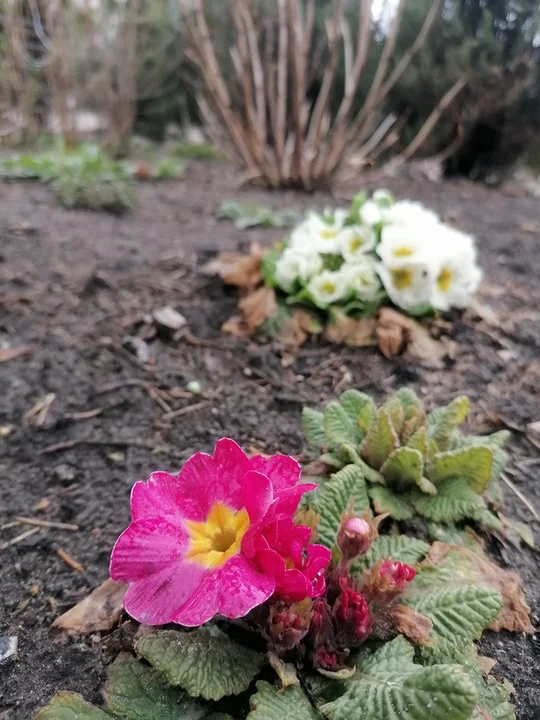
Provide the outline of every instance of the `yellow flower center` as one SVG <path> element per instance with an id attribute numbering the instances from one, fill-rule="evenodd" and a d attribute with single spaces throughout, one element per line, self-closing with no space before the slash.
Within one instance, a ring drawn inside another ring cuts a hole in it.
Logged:
<path id="1" fill-rule="evenodd" d="M 412 270 L 407 268 L 400 268 L 398 269 L 393 269 L 391 273 L 394 286 L 399 290 L 403 290 L 407 289 L 411 287 L 414 279 Z"/>
<path id="2" fill-rule="evenodd" d="M 393 255 L 396 257 L 409 257 L 413 255 L 413 250 L 408 246 L 403 245 L 405 246 L 400 246 L 395 248 L 393 251 Z"/>
<path id="3" fill-rule="evenodd" d="M 326 281 L 322 283 L 321 288 L 322 293 L 330 295 L 336 292 L 336 284 L 330 281 Z"/>
<path id="4" fill-rule="evenodd" d="M 440 290 L 445 293 L 449 291 L 451 284 L 453 276 L 452 271 L 448 268 L 443 268 L 437 279 L 437 284 Z"/>
<path id="5" fill-rule="evenodd" d="M 336 238 L 338 233 L 339 232 L 335 229 L 329 227 L 322 230 L 321 231 L 321 236 L 324 240 L 325 239 L 331 240 Z"/>
<path id="6" fill-rule="evenodd" d="M 353 252 L 357 250 L 363 246 L 364 242 L 363 238 L 359 236 L 355 236 L 351 242 L 350 247 L 350 248 Z"/>
<path id="7" fill-rule="evenodd" d="M 215 502 L 210 511 L 205 522 L 186 521 L 186 526 L 191 538 L 190 544 L 186 555 L 186 559 L 209 568 L 216 568 L 221 566 L 232 557 L 239 553 L 242 539 L 249 525 L 249 517 L 245 508 L 237 511 L 219 502 Z"/>

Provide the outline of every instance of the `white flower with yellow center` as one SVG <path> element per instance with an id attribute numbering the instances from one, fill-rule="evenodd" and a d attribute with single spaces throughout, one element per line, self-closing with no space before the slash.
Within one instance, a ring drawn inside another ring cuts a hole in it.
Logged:
<path id="1" fill-rule="evenodd" d="M 341 253 L 346 262 L 362 261 L 367 253 L 373 250 L 376 244 L 377 238 L 375 232 L 370 228 L 365 226 L 356 225 L 344 228 L 339 234 L 338 239 Z"/>
<path id="2" fill-rule="evenodd" d="M 397 225 L 413 228 L 418 228 L 427 225 L 433 225 L 439 223 L 439 216 L 419 202 L 408 200 L 402 200 L 397 202 L 389 208 L 381 208 L 383 220 L 386 224 Z"/>
<path id="3" fill-rule="evenodd" d="M 371 227 L 380 223 L 382 219 L 381 209 L 377 203 L 371 200 L 367 200 L 360 208 L 359 213 L 360 219 L 362 223 Z"/>
<path id="4" fill-rule="evenodd" d="M 414 262 L 403 262 L 398 265 L 388 266 L 383 263 L 377 264 L 377 271 L 387 293 L 390 298 L 395 305 L 405 310 L 409 310 L 416 306 L 425 304 L 430 301 L 433 285 L 433 271 L 428 263 L 422 263 Z"/>
<path id="5" fill-rule="evenodd" d="M 415 262 L 428 263 L 432 254 L 432 249 L 436 244 L 435 226 L 426 227 L 402 226 L 387 225 L 382 228 L 381 235 L 381 240 L 377 248 L 377 253 L 386 267 L 398 266 L 402 264 Z"/>
<path id="6" fill-rule="evenodd" d="M 374 300 L 377 294 L 381 288 L 381 284 L 375 268 L 375 263 L 368 257 L 364 256 L 361 260 L 345 264 L 341 267 L 339 272 L 342 276 L 349 292 L 353 294 L 362 301 L 368 302 Z"/>
<path id="7" fill-rule="evenodd" d="M 306 248 L 302 251 L 296 248 L 288 247 L 284 251 L 276 265 L 275 278 L 278 284 L 287 293 L 291 293 L 297 280 L 306 281 L 321 271 L 323 267 L 323 263 L 322 259 L 318 253 Z"/>
<path id="8" fill-rule="evenodd" d="M 343 299 L 349 291 L 348 285 L 341 271 L 335 271 L 325 270 L 318 275 L 312 277 L 307 286 L 315 304 L 323 310 L 333 303 Z"/>
<path id="9" fill-rule="evenodd" d="M 323 217 L 316 212 L 310 212 L 307 217 L 300 225 L 296 227 L 291 236 L 290 243 L 291 247 L 296 248 L 302 248 L 309 247 L 313 250 L 322 253 L 334 254 L 339 252 L 338 236 L 348 215 L 348 211 L 339 209 L 333 211 L 326 209 Z"/>
<path id="10" fill-rule="evenodd" d="M 453 307 L 462 309 L 467 307 L 471 304 L 473 296 L 478 289 L 483 274 L 476 263 L 476 251 L 472 237 L 452 228 L 445 226 L 439 238 L 439 245 L 432 260 L 434 281 L 430 301 L 431 305 L 437 309 L 447 311 Z"/>

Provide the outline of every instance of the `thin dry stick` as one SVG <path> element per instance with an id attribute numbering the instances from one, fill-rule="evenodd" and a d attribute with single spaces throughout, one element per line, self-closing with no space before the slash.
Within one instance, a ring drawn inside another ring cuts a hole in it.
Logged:
<path id="1" fill-rule="evenodd" d="M 0 545 L 0 551 L 6 550 L 8 548 L 21 542 L 35 534 L 40 532 L 40 528 L 32 528 L 32 529 L 24 532 L 12 539 Z"/>
<path id="2" fill-rule="evenodd" d="M 279 50 L 277 76 L 277 91 L 276 95 L 277 112 L 275 133 L 276 153 L 282 176 L 283 178 L 283 167 L 287 130 L 286 126 L 287 114 L 287 87 L 288 65 L 288 54 L 289 36 L 287 23 L 286 0 L 277 0 L 278 4 L 279 38 Z"/>
<path id="3" fill-rule="evenodd" d="M 517 487 L 504 473 L 501 474 L 501 478 L 506 485 L 510 488 L 529 510 L 536 520 L 540 520 L 540 517 L 532 504 L 528 499 Z"/>
<path id="4" fill-rule="evenodd" d="M 81 573 L 84 572 L 84 566 L 73 558 L 65 551 L 61 548 L 58 548 L 57 551 L 58 556 L 71 568 L 77 572 Z"/>
<path id="5" fill-rule="evenodd" d="M 443 113 L 467 84 L 468 80 L 466 76 L 462 76 L 447 92 L 439 102 L 422 127 L 415 137 L 403 152 L 389 162 L 384 168 L 390 171 L 394 171 L 415 154 L 432 131 Z"/>
<path id="6" fill-rule="evenodd" d="M 33 525 L 38 527 L 56 529 L 75 531 L 79 531 L 79 526 L 74 524 L 70 524 L 52 521 L 49 521 L 36 518 L 20 517 L 16 517 L 16 522 L 23 524 Z"/>

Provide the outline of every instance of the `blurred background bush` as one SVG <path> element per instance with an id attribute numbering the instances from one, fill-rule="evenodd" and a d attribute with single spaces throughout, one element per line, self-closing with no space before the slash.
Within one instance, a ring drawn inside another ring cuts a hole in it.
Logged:
<path id="1" fill-rule="evenodd" d="M 0 141 L 3 146 L 32 145 L 42 134 L 59 134 L 67 146 L 88 138 L 100 140 L 114 155 L 128 155 L 134 134 L 159 142 L 171 137 L 190 146 L 192 137 L 201 142 L 198 94 L 204 86 L 182 15 L 192 0 L 0 0 Z M 444 0 L 425 43 L 385 98 L 382 117 L 396 115 L 401 132 L 391 151 L 398 154 L 420 130 L 444 94 L 465 74 L 468 84 L 443 114 L 421 147 L 420 155 L 440 158 L 448 174 L 461 174 L 486 181 L 501 179 L 519 160 L 540 168 L 540 4 L 535 0 Z M 205 13 L 218 64 L 225 78 L 234 76 L 234 47 L 237 38 L 231 0 L 205 0 Z M 353 111 L 361 109 L 378 67 L 398 4 L 397 0 L 383 0 L 371 6 L 372 39 L 366 64 L 353 100 Z M 307 87 L 307 100 L 318 98 L 330 58 L 326 30 L 334 9 L 333 0 L 314 0 L 315 13 Z M 416 40 L 432 4 L 431 0 L 405 0 L 390 71 Z M 251 0 L 252 14 L 264 56 L 263 33 L 279 0 Z M 330 123 L 342 100 L 345 81 L 345 53 L 340 50 L 329 102 Z M 350 28 L 356 30 L 361 0 L 342 3 Z M 235 85 L 230 85 L 232 103 L 243 103 Z"/>

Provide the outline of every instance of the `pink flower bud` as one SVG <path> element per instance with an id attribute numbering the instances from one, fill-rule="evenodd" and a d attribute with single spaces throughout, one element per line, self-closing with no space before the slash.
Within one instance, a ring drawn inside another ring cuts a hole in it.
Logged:
<path id="1" fill-rule="evenodd" d="M 403 593 L 409 583 L 414 579 L 416 572 L 413 568 L 408 565 L 389 559 L 375 563 L 369 572 L 364 571 L 363 579 L 362 592 L 367 598 L 370 604 L 380 605 L 387 605 L 393 602 L 397 597 Z"/>
<path id="2" fill-rule="evenodd" d="M 370 548 L 374 539 L 377 535 L 377 530 L 364 518 L 354 516 L 350 517 L 344 516 L 337 536 L 337 543 L 342 555 L 342 560 L 345 565 L 357 557 L 366 554 Z"/>
<path id="3" fill-rule="evenodd" d="M 340 579 L 341 593 L 335 602 L 333 608 L 333 613 L 336 629 L 336 639 L 338 647 L 349 648 L 358 646 L 366 639 L 370 632 L 370 614 L 365 597 L 352 585 L 352 581 L 346 577 Z"/>
<path id="4" fill-rule="evenodd" d="M 337 651 L 324 648 L 319 648 L 313 652 L 313 664 L 315 668 L 320 668 L 324 670 L 335 671 L 339 669 L 340 664 Z"/>
<path id="5" fill-rule="evenodd" d="M 393 585 L 398 589 L 401 594 L 404 590 L 405 586 L 413 580 L 416 574 L 415 570 L 407 564 L 403 564 L 397 561 L 385 560 L 380 567 L 380 576 L 387 579 L 389 583 Z"/>

